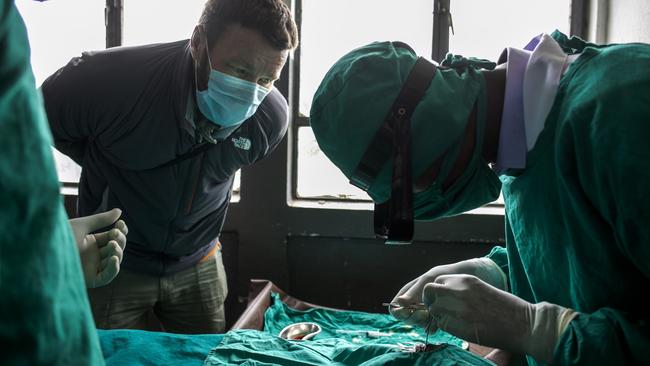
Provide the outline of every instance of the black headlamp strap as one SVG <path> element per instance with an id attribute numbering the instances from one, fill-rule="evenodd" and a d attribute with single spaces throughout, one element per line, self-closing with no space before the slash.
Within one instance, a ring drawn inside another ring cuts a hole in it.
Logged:
<path id="1" fill-rule="evenodd" d="M 413 236 L 413 203 L 412 194 L 413 186 L 412 181 L 411 158 L 411 137 L 410 118 L 403 120 L 398 116 L 398 120 L 395 126 L 393 138 L 393 145 L 391 197 L 389 201 L 389 215 L 382 217 L 390 219 L 380 227 L 376 226 L 375 231 L 379 233 L 382 238 L 386 239 L 388 244 L 393 244 L 410 243 Z M 382 218 L 375 213 L 375 222 Z"/>
<path id="2" fill-rule="evenodd" d="M 398 95 L 386 116 L 384 122 L 375 135 L 350 179 L 350 183 L 366 191 L 377 177 L 382 168 L 392 155 L 392 182 L 391 197 L 389 201 L 375 206 L 375 231 L 378 236 L 386 239 L 390 242 L 411 242 L 413 231 L 412 183 L 411 160 L 411 142 L 410 119 L 417 105 L 424 95 L 435 75 L 436 66 L 425 59 L 420 57 L 410 72 Z"/>
<path id="3" fill-rule="evenodd" d="M 399 121 L 409 121 L 413 112 L 430 84 L 436 70 L 436 66 L 420 56 L 410 72 L 398 95 L 386 116 L 384 122 L 380 127 L 361 159 L 355 171 L 350 178 L 350 183 L 365 191 L 367 191 L 385 164 L 389 159 L 393 150 L 395 126 Z"/>

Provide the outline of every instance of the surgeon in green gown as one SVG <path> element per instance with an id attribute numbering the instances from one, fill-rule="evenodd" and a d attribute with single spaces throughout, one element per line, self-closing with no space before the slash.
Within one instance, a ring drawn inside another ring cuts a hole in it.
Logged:
<path id="1" fill-rule="evenodd" d="M 121 213 L 118 209 L 95 215 L 68 220 L 62 201 L 52 155 L 50 134 L 29 61 L 29 47 L 25 26 L 12 0 L 0 2 L 0 343 L 0 365 L 103 365 L 104 363 L 86 293 L 86 287 L 97 287 L 107 284 L 117 275 L 126 239 L 127 228 L 123 221 L 117 221 Z M 89 233 L 111 226 L 114 222 L 114 228 L 94 234 Z"/>
<path id="2" fill-rule="evenodd" d="M 650 82 L 650 44 L 594 45 L 558 32 L 537 36 L 524 48 L 507 48 L 497 63 L 451 55 L 444 60 L 411 116 L 413 207 L 415 220 L 429 220 L 456 215 L 495 200 L 501 191 L 505 201 L 506 247 L 496 247 L 484 257 L 435 267 L 402 287 L 393 300 L 401 305 L 424 302 L 429 310 L 419 311 L 395 308 L 393 316 L 421 326 L 436 326 L 466 340 L 524 355 L 529 364 L 578 365 L 650 365 L 650 308 L 643 299 L 650 288 Z M 351 51 L 334 64 L 316 91 L 310 115 L 311 125 L 321 149 L 348 178 L 352 176 L 418 57 L 412 50 L 394 42 L 376 42 Z M 391 191 L 391 162 L 388 158 L 366 191 L 376 203 L 387 202 Z"/>

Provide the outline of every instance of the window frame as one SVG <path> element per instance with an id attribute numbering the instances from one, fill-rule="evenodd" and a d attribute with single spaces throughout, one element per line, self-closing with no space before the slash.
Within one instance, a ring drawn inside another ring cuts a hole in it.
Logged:
<path id="1" fill-rule="evenodd" d="M 121 46 L 123 41 L 123 34 L 124 16 L 123 18 L 124 10 L 124 0 L 106 0 L 105 11 L 106 41 L 106 48 Z"/>
<path id="2" fill-rule="evenodd" d="M 290 189 L 290 201 L 292 205 L 307 207 L 322 207 L 324 203 L 338 203 L 337 208 L 343 207 L 339 204 L 354 204 L 348 208 L 354 208 L 367 209 L 371 208 L 371 204 L 370 200 L 352 199 L 338 199 L 334 197 L 300 197 L 297 192 L 298 186 L 297 182 L 298 178 L 298 132 L 301 127 L 310 127 L 309 117 L 301 115 L 299 102 L 300 86 L 300 78 L 301 42 L 294 51 L 293 56 L 290 61 L 289 101 L 290 109 L 290 126 L 288 130 L 289 139 L 292 143 L 290 145 L 291 158 L 289 159 Z M 302 26 L 302 0 L 293 0 L 293 9 L 294 19 L 297 25 L 299 34 L 301 34 Z"/>

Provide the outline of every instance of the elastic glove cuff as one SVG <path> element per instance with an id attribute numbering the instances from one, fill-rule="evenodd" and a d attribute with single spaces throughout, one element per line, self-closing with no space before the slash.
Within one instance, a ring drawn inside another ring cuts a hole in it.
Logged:
<path id="1" fill-rule="evenodd" d="M 475 267 L 475 271 L 474 275 L 489 284 L 501 290 L 508 292 L 508 283 L 506 274 L 503 271 L 492 259 L 484 257 L 467 260 Z"/>
<path id="2" fill-rule="evenodd" d="M 578 313 L 571 309 L 546 302 L 542 302 L 537 304 L 532 305 L 532 310 L 530 316 L 530 337 L 527 341 L 526 349 L 526 353 L 534 357 L 536 360 L 550 364 L 552 360 L 555 348 L 559 340 L 561 335 L 566 329 L 571 320 L 575 318 Z"/>
<path id="3" fill-rule="evenodd" d="M 565 308 L 560 315 L 558 322 L 557 332 L 556 335 L 556 339 L 559 340 L 561 336 L 564 332 L 570 323 L 579 313 L 569 308 Z"/>

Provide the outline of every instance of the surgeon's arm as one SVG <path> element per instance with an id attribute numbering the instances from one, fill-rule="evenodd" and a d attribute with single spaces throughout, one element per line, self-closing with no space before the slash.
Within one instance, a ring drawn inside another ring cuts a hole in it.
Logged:
<path id="1" fill-rule="evenodd" d="M 604 307 L 590 313 L 581 313 L 570 323 L 560 340 L 555 352 L 554 364 L 561 365 L 576 364 L 574 360 L 580 360 L 579 364 L 584 365 L 609 364 L 644 365 L 650 364 L 650 315 L 647 304 L 647 292 L 650 287 L 650 217 L 646 211 L 650 204 L 647 194 L 633 197 L 630 192 L 635 190 L 629 184 L 618 186 L 622 188 L 618 195 L 618 218 L 614 222 L 616 228 L 617 244 L 629 259 L 627 274 L 632 274 L 627 279 L 622 273 L 612 274 L 621 277 L 621 282 L 637 284 L 634 291 L 626 295 L 625 299 L 611 298 L 612 303 L 628 303 L 627 312 L 613 307 Z M 650 165 L 627 173 L 629 179 L 642 181 L 645 187 L 650 186 L 650 176 L 640 180 L 633 172 L 643 175 L 650 175 Z M 643 159 L 650 159 L 649 155 Z M 650 160 L 646 160 L 645 166 Z"/>
<path id="2" fill-rule="evenodd" d="M 647 255 L 648 237 L 644 240 L 636 242 L 635 246 L 647 248 L 640 250 L 633 250 L 630 254 L 639 254 L 636 260 L 642 260 L 646 262 L 643 269 L 638 272 L 639 278 L 629 280 L 642 283 L 635 293 L 628 294 L 628 300 L 612 299 L 613 302 L 624 301 L 630 304 L 632 308 L 636 307 L 638 311 L 624 311 L 611 307 L 604 307 L 590 313 L 579 313 L 577 317 L 571 321 L 559 340 L 554 355 L 554 365 L 570 365 L 577 364 L 584 365 L 607 364 L 650 364 L 650 318 L 647 309 L 647 301 L 641 298 L 647 296 L 648 278 L 643 272 L 647 272 L 650 256 Z M 650 222 L 645 218 L 646 223 Z"/>
<path id="3" fill-rule="evenodd" d="M 587 128 L 574 135 L 576 148 L 583 156 L 578 171 L 582 181 L 589 183 L 582 186 L 591 203 L 613 231 L 614 242 L 610 243 L 622 254 L 616 258 L 603 258 L 603 261 L 618 261 L 612 265 L 621 270 L 614 273 L 598 273 L 603 276 L 613 276 L 620 285 L 635 289 L 625 294 L 625 298 L 611 296 L 609 301 L 610 307 L 603 307 L 588 313 L 581 313 L 571 322 L 562 336 L 555 351 L 554 364 L 561 365 L 577 364 L 586 365 L 606 364 L 615 365 L 650 365 L 650 314 L 646 294 L 650 286 L 650 193 L 650 149 L 648 144 L 650 107 L 648 79 L 636 85 L 609 95 L 607 101 L 580 112 L 592 114 Z M 617 308 L 615 304 L 624 304 L 625 311 Z M 599 263 L 593 263 L 594 268 L 598 268 Z"/>
<path id="4" fill-rule="evenodd" d="M 506 288 L 509 288 L 509 277 L 508 258 L 507 251 L 505 247 L 499 246 L 495 246 L 487 256 L 487 258 L 491 259 L 501 271 L 501 272 L 505 278 L 506 282 Z"/>

